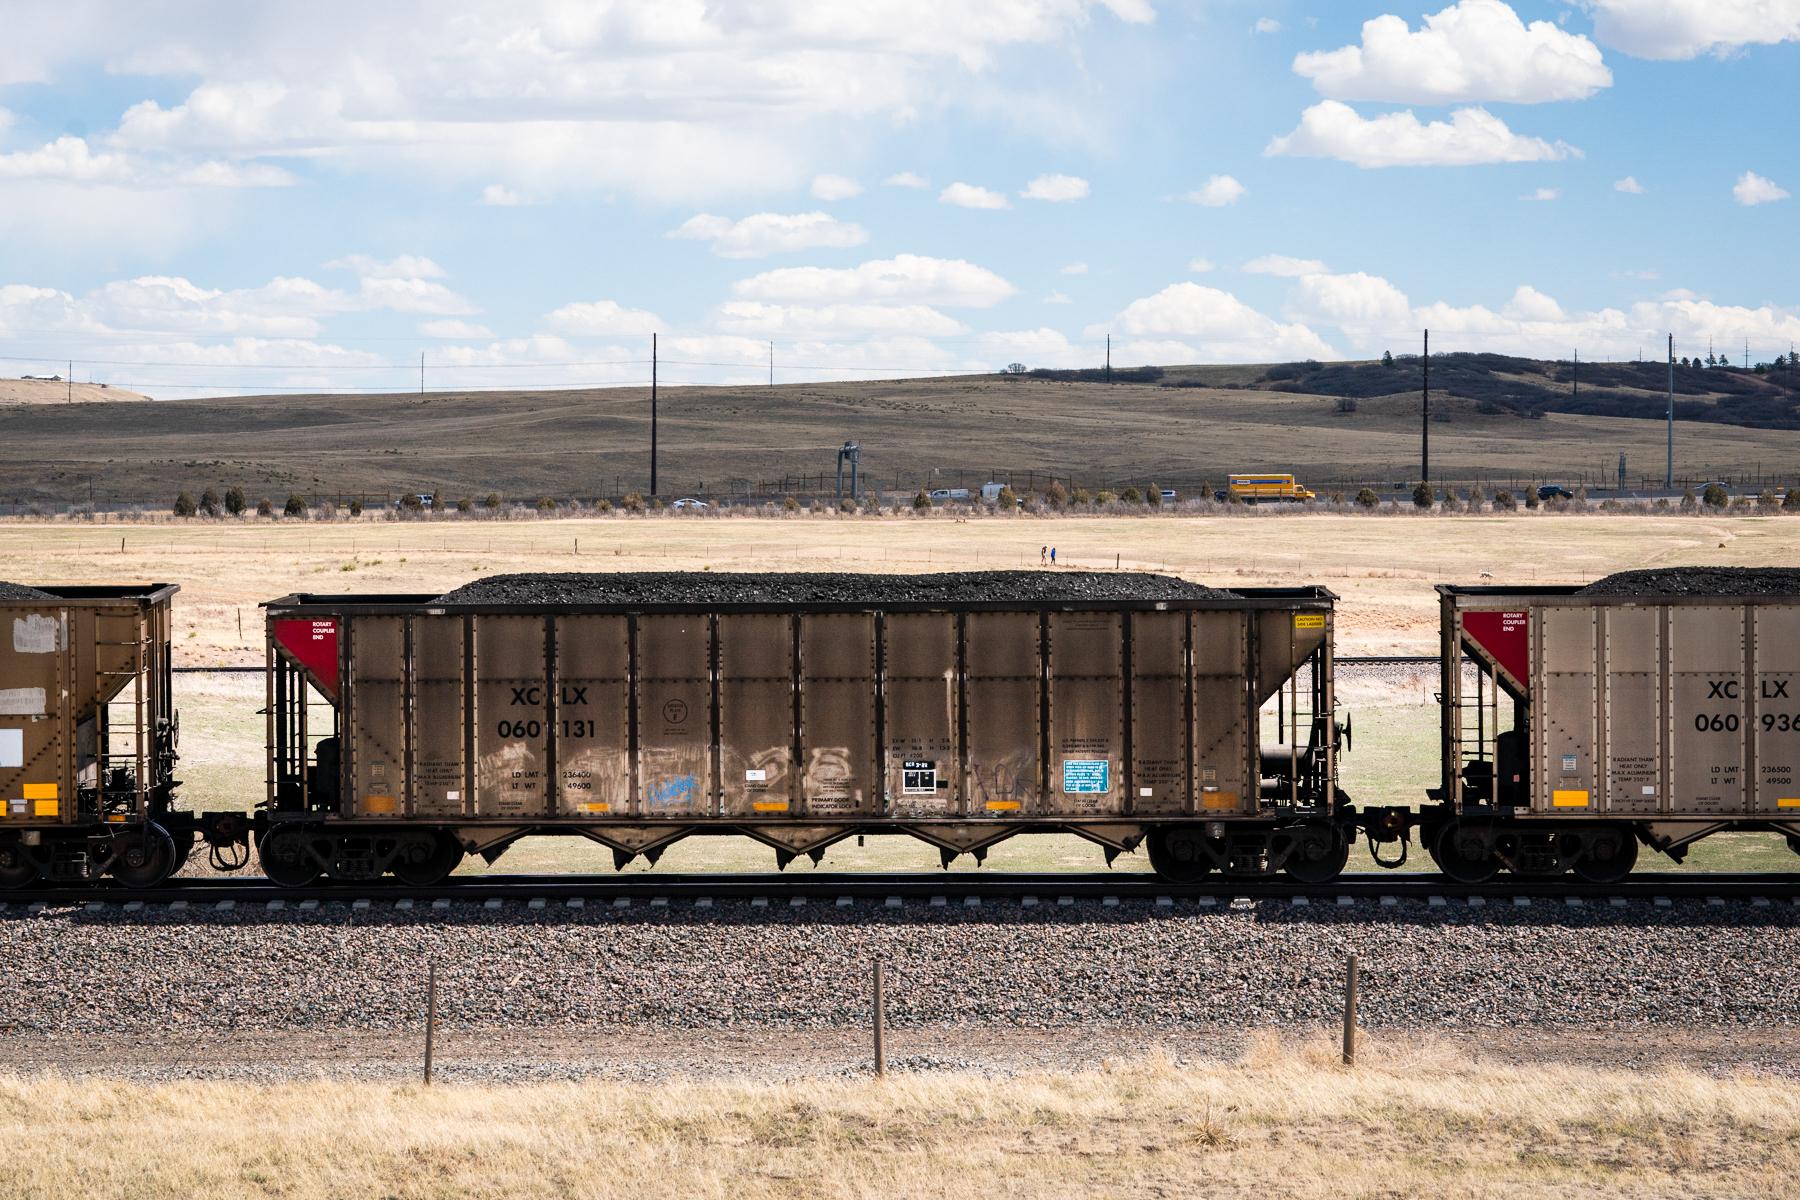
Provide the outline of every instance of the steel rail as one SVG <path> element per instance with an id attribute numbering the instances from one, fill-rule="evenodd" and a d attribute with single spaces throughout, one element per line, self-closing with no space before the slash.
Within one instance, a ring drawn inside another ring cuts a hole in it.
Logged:
<path id="1" fill-rule="evenodd" d="M 1800 874 L 1645 872 L 1616 883 L 1594 883 L 1571 877 L 1505 877 L 1473 886 L 1427 872 L 1358 873 L 1315 885 L 1280 877 L 1210 877 L 1196 883 L 1175 884 L 1148 873 L 956 873 L 657 874 L 638 872 L 613 876 L 541 875 L 476 875 L 429 887 L 411 887 L 390 880 L 280 887 L 259 877 L 187 879 L 149 889 L 129 889 L 106 880 L 93 885 L 36 887 L 0 893 L 0 904 L 9 909 L 24 905 L 219 903 L 399 901 L 625 901 L 764 900 L 769 903 L 838 898 L 959 903 L 1034 899 L 1053 906 L 1064 900 L 1292 900 L 1300 897 L 1309 901 L 1471 899 L 1506 903 L 1515 899 L 1640 900 L 1784 898 L 1800 903 Z"/>

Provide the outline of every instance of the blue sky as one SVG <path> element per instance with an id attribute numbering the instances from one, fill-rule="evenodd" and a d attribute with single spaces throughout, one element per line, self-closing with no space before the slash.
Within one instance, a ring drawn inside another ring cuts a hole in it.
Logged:
<path id="1" fill-rule="evenodd" d="M 1 3 L 0 347 L 5 375 L 62 368 L 167 398 L 265 389 L 415 388 L 421 351 L 429 386 L 572 386 L 643 381 L 654 330 L 672 382 L 765 381 L 771 340 L 780 382 L 1097 363 L 1110 332 L 1117 364 L 1359 357 L 1412 349 L 1428 324 L 1435 347 L 1597 358 L 1654 355 L 1663 336 L 1766 360 L 1800 339 L 1794 248 L 1800 223 L 1800 0 L 1576 0 L 1566 4 L 1113 0 L 912 0 L 318 5 Z"/>

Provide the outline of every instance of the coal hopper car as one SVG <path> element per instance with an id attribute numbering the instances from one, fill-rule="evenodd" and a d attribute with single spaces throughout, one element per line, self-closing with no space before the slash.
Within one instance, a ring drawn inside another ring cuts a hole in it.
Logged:
<path id="1" fill-rule="evenodd" d="M 1422 840 L 1445 873 L 1466 883 L 1487 880 L 1503 869 L 1528 876 L 1572 872 L 1597 882 L 1615 881 L 1630 872 L 1643 845 L 1680 860 L 1698 839 L 1725 831 L 1777 831 L 1800 850 L 1800 579 L 1795 572 L 1728 568 L 1684 568 L 1623 573 L 1584 587 L 1440 586 L 1442 780 L 1420 815 Z"/>
<path id="2" fill-rule="evenodd" d="M 726 575 L 704 572 L 683 575 L 497 576 L 444 595 L 290 595 L 267 604 L 269 785 L 257 841 L 266 875 L 283 885 L 393 875 L 417 885 L 444 880 L 469 853 L 493 859 L 525 835 L 574 834 L 606 845 L 620 866 L 693 835 L 741 833 L 768 845 L 782 866 L 852 836 L 898 832 L 935 845 L 945 863 L 1023 832 L 1074 832 L 1112 856 L 1144 845 L 1159 872 L 1188 880 L 1214 869 L 1328 878 L 1343 868 L 1351 828 L 1339 807 L 1332 663 L 1334 595 L 1318 586 L 1217 591 L 1160 576 L 1039 572 L 911 576 Z"/>

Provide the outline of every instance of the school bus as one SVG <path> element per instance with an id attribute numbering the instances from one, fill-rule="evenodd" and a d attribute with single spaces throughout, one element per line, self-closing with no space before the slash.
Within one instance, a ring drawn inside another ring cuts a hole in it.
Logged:
<path id="1" fill-rule="evenodd" d="M 1315 493 L 1297 483 L 1293 474 L 1233 474 L 1228 477 L 1228 489 L 1217 494 L 1218 500 L 1236 499 L 1249 503 L 1268 501 L 1310 502 L 1316 498 Z"/>

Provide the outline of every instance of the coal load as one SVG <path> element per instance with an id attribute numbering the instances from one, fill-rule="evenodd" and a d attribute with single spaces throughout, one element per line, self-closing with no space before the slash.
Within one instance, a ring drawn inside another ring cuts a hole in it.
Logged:
<path id="1" fill-rule="evenodd" d="M 1754 596 L 1800 595 L 1800 569 L 1781 568 L 1709 567 L 1672 567 L 1621 572 L 1597 580 L 1576 594 L 1586 596 L 1643 596 L 1666 597 Z"/>
<path id="2" fill-rule="evenodd" d="M 504 574 L 476 580 L 439 597 L 444 603 L 494 605 L 593 605 L 648 606 L 675 604 L 707 606 L 760 605 L 897 605 L 983 603 L 1050 603 L 1092 601 L 1157 601 L 1232 598 L 1233 593 L 1158 574 L 1045 571 L 994 571 L 906 575 L 843 573 L 744 573 L 672 572 Z"/>
<path id="3" fill-rule="evenodd" d="M 56 600 L 55 596 L 50 593 L 25 585 L 0 581 L 0 602 L 19 602 Z"/>

